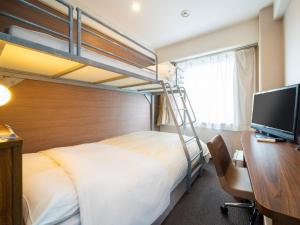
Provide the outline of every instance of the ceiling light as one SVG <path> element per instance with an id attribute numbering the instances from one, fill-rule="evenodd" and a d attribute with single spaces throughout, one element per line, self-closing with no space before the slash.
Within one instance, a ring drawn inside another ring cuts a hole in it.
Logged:
<path id="1" fill-rule="evenodd" d="M 181 16 L 185 18 L 190 16 L 190 14 L 189 10 L 182 10 L 181 12 Z"/>
<path id="2" fill-rule="evenodd" d="M 133 2 L 132 5 L 132 10 L 136 12 L 140 11 L 141 7 L 140 3 L 136 2 Z"/>
<path id="3" fill-rule="evenodd" d="M 11 98 L 11 94 L 9 90 L 9 89 L 4 86 L 0 84 L 0 106 L 2 106 L 9 102 L 9 101 Z"/>

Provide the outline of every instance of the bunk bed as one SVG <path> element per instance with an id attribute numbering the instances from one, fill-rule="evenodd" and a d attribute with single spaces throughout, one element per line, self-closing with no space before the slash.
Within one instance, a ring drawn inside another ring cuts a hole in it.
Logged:
<path id="1" fill-rule="evenodd" d="M 62 12 L 38 1 L 28 0 L 5 0 L 0 2 L 0 76 L 60 83 L 125 92 L 139 93 L 145 95 L 151 105 L 152 129 L 154 125 L 154 94 L 164 94 L 167 98 L 167 103 L 172 115 L 178 134 L 167 134 L 150 131 L 143 136 L 144 141 L 142 145 L 147 146 L 147 135 L 156 137 L 151 141 L 162 141 L 163 136 L 169 137 L 164 146 L 180 153 L 179 158 L 184 158 L 184 165 L 179 166 L 185 173 L 179 171 L 172 182 L 168 182 L 171 187 L 170 199 L 167 206 L 162 207 L 163 211 L 158 213 L 153 220 L 153 225 L 160 224 L 186 191 L 190 191 L 191 184 L 201 172 L 204 164 L 204 154 L 209 155 L 205 146 L 199 139 L 193 125 L 196 119 L 186 93 L 185 89 L 160 76 L 157 55 L 153 51 L 106 24 L 79 8 L 76 8 L 76 16 L 74 17 L 75 10 L 71 5 L 62 0 L 55 0 Z M 36 161 L 44 162 L 49 167 L 60 165 L 61 158 L 56 153 L 64 152 L 64 148 L 35 153 L 24 157 L 24 164 L 28 165 L 26 174 L 32 172 L 30 168 L 31 162 Z M 75 192 L 74 186 L 60 187 L 67 192 L 67 197 L 71 201 L 69 210 L 72 216 L 58 222 L 63 225 L 80 224 L 77 197 L 68 195 Z M 93 143 L 94 148 L 104 148 L 109 145 L 112 150 L 124 149 L 133 152 L 143 147 L 136 148 L 128 145 L 124 146 L 123 137 L 117 137 L 116 139 L 103 141 L 99 143 Z M 120 40 L 109 36 L 95 28 L 94 23 L 119 36 Z M 55 168 L 64 184 L 69 182 L 61 172 L 67 168 Z M 133 143 L 138 143 L 140 132 L 133 137 L 129 135 L 125 140 L 132 138 Z M 192 129 L 192 136 L 183 135 L 187 125 Z M 29 185 L 28 190 L 35 190 L 35 186 Z M 28 208 L 24 208 L 24 214 L 28 216 Z M 192 149 L 197 149 L 197 153 L 190 154 Z M 156 150 L 154 146 L 148 153 Z M 82 146 L 71 146 L 75 148 L 82 148 Z M 52 165 L 49 159 L 57 163 Z M 172 149 L 180 144 L 180 148 Z M 49 213 L 47 210 L 39 213 Z M 168 158 L 167 154 L 162 158 Z M 49 214 L 53 216 L 51 209 Z M 35 193 L 30 192 L 33 197 Z M 161 182 L 165 180 L 163 176 Z M 89 23 L 84 21 L 93 21 Z M 91 145 L 87 144 L 86 148 Z"/>

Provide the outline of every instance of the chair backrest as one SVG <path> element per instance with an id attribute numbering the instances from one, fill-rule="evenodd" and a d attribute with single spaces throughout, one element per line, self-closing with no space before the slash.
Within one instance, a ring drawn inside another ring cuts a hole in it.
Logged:
<path id="1" fill-rule="evenodd" d="M 223 139 L 220 135 L 217 135 L 207 143 L 207 145 L 209 149 L 212 156 L 213 162 L 215 166 L 217 173 L 218 177 L 224 177 L 228 168 L 232 163 L 231 158 L 226 145 Z"/>

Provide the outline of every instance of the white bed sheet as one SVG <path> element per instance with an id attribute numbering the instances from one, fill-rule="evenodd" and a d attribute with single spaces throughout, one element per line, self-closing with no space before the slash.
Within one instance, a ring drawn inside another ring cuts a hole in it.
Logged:
<path id="1" fill-rule="evenodd" d="M 177 133 L 172 133 L 153 131 L 140 131 L 125 135 L 104 140 L 101 143 L 109 144 L 115 146 L 123 148 L 140 153 L 160 161 L 167 166 L 172 182 L 173 189 L 183 180 L 187 173 L 187 161 L 179 137 Z M 196 142 L 191 142 L 187 145 L 189 153 L 192 158 L 198 154 L 199 150 L 198 146 Z M 211 156 L 208 149 L 206 144 L 201 141 L 204 156 L 207 162 Z M 184 137 L 188 139 L 187 135 Z"/>
<path id="2" fill-rule="evenodd" d="M 65 173 L 63 169 L 53 161 L 41 153 L 23 154 L 23 217 L 26 225 L 51 224 L 55 224 L 65 220 L 79 212 L 79 209 L 76 190 L 70 178 Z"/>
<path id="3" fill-rule="evenodd" d="M 79 210 L 79 206 L 76 191 L 74 185 L 69 182 L 69 178 L 62 177 L 60 167 L 47 159 L 45 155 L 40 153 L 23 154 L 23 176 L 25 187 L 25 194 L 24 198 L 28 198 L 28 192 L 30 198 L 34 197 L 35 202 L 31 202 L 33 205 L 24 204 L 24 214 L 28 219 L 28 212 L 33 210 L 38 203 L 39 200 L 43 199 L 45 195 L 48 196 L 49 206 L 46 201 L 42 210 L 35 211 L 35 216 L 27 221 L 27 225 L 36 224 L 46 224 L 45 222 L 54 217 L 56 222 L 67 220 L 59 225 L 80 225 L 80 214 L 76 214 Z M 99 142 L 103 144 L 115 146 L 135 152 L 159 161 L 165 165 L 169 174 L 172 190 L 183 180 L 186 175 L 187 167 L 187 162 L 177 133 L 171 133 L 148 131 L 141 131 L 109 139 Z M 198 146 L 194 142 L 187 147 L 192 157 L 199 152 Z M 69 201 L 62 205 L 68 208 L 62 207 L 60 211 L 54 210 L 57 209 L 56 204 L 61 204 L 63 201 L 57 201 L 61 196 Z M 210 156 L 206 144 L 202 143 L 202 147 L 207 160 Z M 59 176 L 49 176 L 52 172 L 59 170 Z M 56 212 L 67 212 L 67 213 L 52 215 Z M 35 218 L 40 218 L 39 223 L 35 223 Z M 48 184 L 52 184 L 49 188 L 45 188 Z M 55 190 L 59 192 L 50 192 Z M 58 190 L 64 190 L 60 193 Z"/>
<path id="4" fill-rule="evenodd" d="M 59 50 L 67 52 L 69 51 L 69 47 L 68 42 L 65 41 L 44 33 L 39 32 L 23 28 L 14 25 L 9 27 L 9 34 L 16 37 L 33 42 L 49 47 Z M 155 79 L 155 73 L 127 64 L 117 60 L 112 59 L 103 55 L 98 54 L 94 52 L 82 47 L 81 54 L 82 57 L 98 62 L 117 68 L 118 68 L 150 78 Z M 74 46 L 74 52 L 76 52 L 76 46 Z"/>

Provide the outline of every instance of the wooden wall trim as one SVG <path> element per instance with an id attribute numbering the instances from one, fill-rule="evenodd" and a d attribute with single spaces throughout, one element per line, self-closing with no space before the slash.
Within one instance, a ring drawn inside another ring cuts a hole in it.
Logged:
<path id="1" fill-rule="evenodd" d="M 62 146 L 66 146 L 99 141 L 111 137 L 135 131 L 150 129 L 150 106 L 144 96 L 139 94 L 123 93 L 100 89 L 96 89 L 46 82 L 29 80 L 25 80 L 11 88 L 13 99 L 6 105 L 0 108 L 0 124 L 10 124 L 17 134 L 24 139 L 23 152 L 27 153 Z"/>

